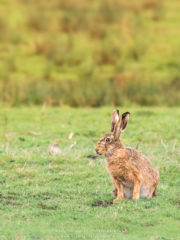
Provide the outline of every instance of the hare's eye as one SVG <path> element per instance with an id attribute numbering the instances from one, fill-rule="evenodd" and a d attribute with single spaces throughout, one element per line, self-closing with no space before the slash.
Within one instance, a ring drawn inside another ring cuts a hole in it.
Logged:
<path id="1" fill-rule="evenodd" d="M 110 137 L 106 138 L 106 142 L 110 142 L 110 138 L 108 138 Z"/>

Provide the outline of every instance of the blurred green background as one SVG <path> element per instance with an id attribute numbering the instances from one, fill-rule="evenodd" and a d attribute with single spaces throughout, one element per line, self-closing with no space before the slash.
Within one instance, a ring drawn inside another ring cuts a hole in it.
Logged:
<path id="1" fill-rule="evenodd" d="M 50 1 L 40 0 L 1 0 L 0 5 L 0 102 L 11 106 L 40 104 L 53 105 L 88 106 L 94 107 L 108 105 L 179 105 L 180 99 L 180 0 L 174 0 L 97 0 L 54 0 Z"/>

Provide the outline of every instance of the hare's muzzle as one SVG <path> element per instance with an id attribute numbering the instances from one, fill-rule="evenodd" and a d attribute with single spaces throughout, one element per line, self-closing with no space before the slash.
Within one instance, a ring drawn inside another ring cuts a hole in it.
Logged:
<path id="1" fill-rule="evenodd" d="M 96 153 L 99 154 L 99 152 L 97 146 L 95 148 Z"/>
<path id="2" fill-rule="evenodd" d="M 95 151 L 97 152 L 95 153 L 100 154 L 98 150 Z"/>
<path id="3" fill-rule="evenodd" d="M 100 150 L 99 152 L 98 144 L 95 148 L 96 153 L 100 155 L 101 155 Z"/>

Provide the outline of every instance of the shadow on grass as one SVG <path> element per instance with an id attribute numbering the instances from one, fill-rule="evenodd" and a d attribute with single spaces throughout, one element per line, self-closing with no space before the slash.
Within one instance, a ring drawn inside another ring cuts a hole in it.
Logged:
<path id="1" fill-rule="evenodd" d="M 95 155 L 88 155 L 87 158 L 93 159 L 93 160 L 99 157 Z"/>
<path id="2" fill-rule="evenodd" d="M 97 201 L 91 204 L 92 207 L 105 207 L 109 206 L 113 204 L 113 201 L 112 200 L 106 201 L 99 200 L 101 201 Z"/>

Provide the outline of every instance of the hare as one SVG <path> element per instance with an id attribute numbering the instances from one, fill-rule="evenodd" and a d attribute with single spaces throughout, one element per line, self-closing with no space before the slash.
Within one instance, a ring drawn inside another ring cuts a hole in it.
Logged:
<path id="1" fill-rule="evenodd" d="M 156 196 L 156 191 L 159 180 L 159 174 L 158 170 L 154 169 L 150 161 L 146 157 L 136 150 L 132 148 L 128 147 L 123 147 L 120 139 L 121 133 L 126 127 L 129 119 L 130 113 L 126 112 L 119 116 L 119 111 L 115 110 L 112 114 L 112 119 L 111 132 L 102 137 L 98 142 L 94 150 L 100 155 L 105 155 L 107 169 L 112 177 L 112 181 L 114 185 L 114 194 L 116 197 L 113 202 L 114 203 L 119 201 L 123 198 L 131 198 L 136 201 L 139 197 L 151 198 Z"/>

